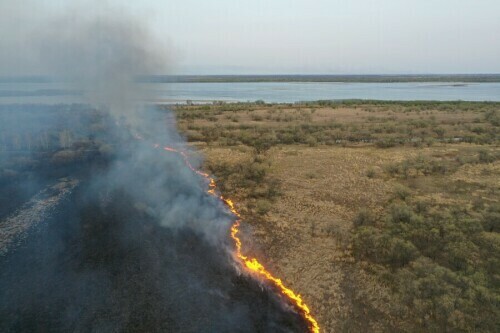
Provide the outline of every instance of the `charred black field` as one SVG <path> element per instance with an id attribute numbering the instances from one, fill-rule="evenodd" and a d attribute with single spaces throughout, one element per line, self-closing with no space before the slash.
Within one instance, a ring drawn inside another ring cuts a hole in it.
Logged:
<path id="1" fill-rule="evenodd" d="M 1 106 L 0 172 L 0 332 L 255 332 L 302 332 L 307 330 L 307 324 L 275 291 L 243 272 L 232 256 L 232 246 L 228 234 L 233 217 L 220 202 L 205 192 L 207 184 L 188 168 L 179 157 L 154 149 L 153 144 L 183 145 L 181 137 L 176 133 L 173 118 L 164 110 L 145 108 L 139 114 L 148 131 L 85 105 L 59 106 Z"/>

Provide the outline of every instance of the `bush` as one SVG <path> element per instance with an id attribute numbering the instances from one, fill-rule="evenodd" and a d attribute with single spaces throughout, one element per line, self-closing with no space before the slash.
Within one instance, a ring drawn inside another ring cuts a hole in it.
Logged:
<path id="1" fill-rule="evenodd" d="M 376 142 L 376 146 L 380 148 L 388 148 L 395 147 L 396 145 L 396 141 L 393 139 L 384 139 Z"/>
<path id="2" fill-rule="evenodd" d="M 268 201 L 263 199 L 258 199 L 260 200 L 257 200 L 255 207 L 258 214 L 263 215 L 267 214 L 271 209 L 272 208 L 272 204 Z"/>
<path id="3" fill-rule="evenodd" d="M 416 259 L 419 255 L 417 248 L 409 241 L 404 240 L 399 238 L 391 238 L 388 245 L 388 250 L 386 262 L 394 267 L 402 267 L 410 263 L 411 261 Z"/>
<path id="4" fill-rule="evenodd" d="M 411 194 L 411 190 L 407 187 L 403 185 L 398 184 L 395 188 L 395 192 L 394 193 L 395 197 L 400 199 L 404 201 L 408 198 L 409 198 Z"/>
<path id="5" fill-rule="evenodd" d="M 380 231 L 376 228 L 371 226 L 363 226 L 358 229 L 354 235 L 352 244 L 353 248 L 353 253 L 356 258 L 364 259 L 368 259 L 376 262 L 378 257 L 382 255 L 378 252 L 377 245 L 379 242 L 380 235 Z"/>
<path id="6" fill-rule="evenodd" d="M 478 155 L 478 159 L 479 163 L 491 163 L 495 161 L 495 156 L 494 156 L 489 152 L 486 150 L 480 150 Z"/>
<path id="7" fill-rule="evenodd" d="M 252 114 L 251 119 L 254 121 L 263 121 L 264 117 L 263 119 L 263 116 L 256 114 Z"/>
<path id="8" fill-rule="evenodd" d="M 366 172 L 366 176 L 369 178 L 374 178 L 376 176 L 376 172 L 375 169 L 371 168 Z"/>
<path id="9" fill-rule="evenodd" d="M 375 224 L 375 218 L 371 211 L 368 209 L 364 208 L 360 210 L 356 216 L 353 221 L 354 226 L 357 227 L 373 225 Z"/>
<path id="10" fill-rule="evenodd" d="M 489 209 L 482 213 L 482 222 L 484 230 L 488 232 L 500 232 L 500 206 L 499 204 L 495 204 L 488 208 Z"/>
<path id="11" fill-rule="evenodd" d="M 389 265 L 392 267 L 403 267 L 419 256 L 419 253 L 417 249 L 411 242 L 394 236 L 381 233 L 374 227 L 363 227 L 359 228 L 355 235 L 353 246 L 354 255 L 359 258 L 367 259 L 376 263 Z"/>
<path id="12" fill-rule="evenodd" d="M 306 142 L 310 147 L 314 147 L 317 146 L 317 142 L 316 138 L 312 137 L 314 136 L 309 136 L 306 138 Z"/>
<path id="13" fill-rule="evenodd" d="M 398 174 L 400 169 L 398 164 L 394 163 L 392 163 L 387 165 L 386 165 L 384 169 L 385 169 L 386 173 L 387 173 L 392 176 Z"/>
<path id="14" fill-rule="evenodd" d="M 389 216 L 390 222 L 397 224 L 402 223 L 411 223 L 411 222 L 416 220 L 417 216 L 410 207 L 405 204 L 402 204 L 398 205 L 393 205 L 391 208 L 390 214 Z"/>

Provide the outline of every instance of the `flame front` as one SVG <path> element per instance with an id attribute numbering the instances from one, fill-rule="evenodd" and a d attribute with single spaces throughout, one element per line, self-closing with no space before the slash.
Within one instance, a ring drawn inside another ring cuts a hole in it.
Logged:
<path id="1" fill-rule="evenodd" d="M 208 174 L 193 167 L 188 158 L 186 152 L 170 147 L 166 146 L 162 148 L 169 152 L 173 152 L 181 155 L 187 167 L 197 174 L 204 178 L 208 181 L 209 190 L 206 192 L 212 195 L 218 197 L 237 218 L 231 227 L 230 234 L 235 246 L 235 254 L 242 264 L 248 271 L 258 275 L 264 279 L 274 284 L 284 296 L 285 295 L 307 321 L 310 331 L 314 333 L 319 333 L 320 329 L 317 320 L 313 317 L 309 308 L 302 299 L 301 295 L 296 293 L 292 290 L 284 285 L 281 279 L 274 276 L 255 258 L 248 257 L 242 253 L 242 241 L 238 235 L 240 231 L 240 225 L 242 220 L 240 214 L 236 209 L 233 201 L 220 195 L 219 197 L 216 192 L 217 185 L 214 179 Z M 160 145 L 154 145 L 156 149 Z"/>

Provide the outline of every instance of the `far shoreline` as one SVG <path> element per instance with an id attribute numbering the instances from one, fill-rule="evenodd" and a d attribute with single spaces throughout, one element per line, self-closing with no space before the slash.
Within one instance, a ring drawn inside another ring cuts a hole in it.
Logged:
<path id="1" fill-rule="evenodd" d="M 460 84 L 475 83 L 496 83 L 500 82 L 500 73 L 492 74 L 484 74 L 479 73 L 475 74 L 267 74 L 237 75 L 233 74 L 223 75 L 168 75 L 164 74 L 150 75 L 140 75 L 136 76 L 136 81 L 144 83 L 251 83 L 273 82 L 332 83 L 408 83 L 414 82 L 421 83 L 456 83 Z M 66 82 L 69 80 L 67 79 L 45 75 L 0 75 L 0 83 L 43 83 Z"/>
<path id="2" fill-rule="evenodd" d="M 250 83 L 274 82 L 329 83 L 408 83 L 414 82 L 421 83 L 456 83 L 460 84 L 475 83 L 485 83 L 500 82 L 500 74 L 426 74 L 420 75 L 408 74 L 386 75 L 388 74 L 372 75 L 314 75 L 289 74 L 285 75 L 147 75 L 138 77 L 139 82 L 158 83 L 237 83 L 241 82 Z"/>

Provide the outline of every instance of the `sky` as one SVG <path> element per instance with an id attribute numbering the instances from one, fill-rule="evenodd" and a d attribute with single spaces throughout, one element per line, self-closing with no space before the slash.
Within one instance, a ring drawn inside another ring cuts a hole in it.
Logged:
<path id="1" fill-rule="evenodd" d="M 61 29 L 71 29 L 71 16 L 78 18 L 95 15 L 107 15 L 111 17 L 135 17 L 148 27 L 158 43 L 169 51 L 164 60 L 169 62 L 169 74 L 411 74 L 434 73 L 500 73 L 500 1 L 494 0 L 290 0 L 189 0 L 96 1 L 86 0 L 73 1 L 70 9 L 65 0 L 0 0 L 0 75 L 38 73 L 43 71 L 33 55 L 37 53 L 32 48 L 34 36 L 55 17 L 65 15 L 70 18 Z"/>

